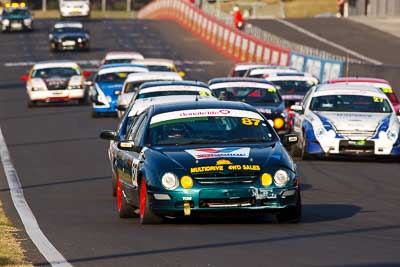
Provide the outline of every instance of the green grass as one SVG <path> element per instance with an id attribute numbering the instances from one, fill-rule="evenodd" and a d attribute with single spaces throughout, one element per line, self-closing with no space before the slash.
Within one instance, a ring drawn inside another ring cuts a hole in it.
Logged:
<path id="1" fill-rule="evenodd" d="M 100 18 L 98 19 L 105 18 L 125 19 L 129 19 L 136 18 L 137 14 L 137 12 L 116 11 L 108 11 L 104 12 L 95 10 L 97 11 L 92 11 L 91 16 L 91 18 Z M 33 13 L 34 14 L 34 18 L 60 18 L 58 10 L 49 10 L 45 12 L 37 10 L 34 10 Z"/>
<path id="2" fill-rule="evenodd" d="M 284 1 L 285 5 L 285 13 L 286 17 L 291 18 L 297 18 L 312 17 L 319 14 L 326 13 L 338 13 L 336 2 L 336 0 L 287 0 Z"/>
<path id="3" fill-rule="evenodd" d="M 11 225 L 9 221 L 6 217 L 2 208 L 2 205 L 0 201 L 0 266 L 17 267 L 30 267 L 34 266 L 25 260 L 24 252 L 18 239 L 16 239 L 15 234 L 17 231 L 17 229 Z"/>

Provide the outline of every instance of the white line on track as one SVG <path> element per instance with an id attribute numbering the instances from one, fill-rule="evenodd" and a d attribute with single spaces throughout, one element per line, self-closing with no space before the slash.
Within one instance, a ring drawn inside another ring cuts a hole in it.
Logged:
<path id="1" fill-rule="evenodd" d="M 277 21 L 287 26 L 304 34 L 321 42 L 331 46 L 348 54 L 358 58 L 372 64 L 378 65 L 382 65 L 383 63 L 379 61 L 366 56 L 359 53 L 355 51 L 338 44 L 333 42 L 333 41 L 326 39 L 303 28 L 288 21 L 280 19 L 277 19 Z"/>
<path id="2" fill-rule="evenodd" d="M 13 203 L 19 215 L 28 235 L 40 252 L 51 265 L 57 267 L 73 267 L 52 244 L 47 238 L 41 230 L 36 219 L 25 198 L 21 184 L 17 173 L 12 163 L 4 137 L 0 127 L 0 156 L 9 187 Z"/>

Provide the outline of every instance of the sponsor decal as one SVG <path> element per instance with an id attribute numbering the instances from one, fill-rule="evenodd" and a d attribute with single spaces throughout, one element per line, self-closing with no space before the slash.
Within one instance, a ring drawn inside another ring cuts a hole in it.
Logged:
<path id="1" fill-rule="evenodd" d="M 210 166 L 206 166 L 194 167 L 190 168 L 190 172 L 193 174 L 194 173 L 215 172 L 232 171 L 260 171 L 261 169 L 262 168 L 258 165 L 251 165 L 245 164 L 243 165 L 224 165 Z"/>
<path id="2" fill-rule="evenodd" d="M 218 160 L 216 163 L 216 165 L 230 165 L 234 164 L 230 161 L 225 159 L 220 159 L 222 160 Z"/>
<path id="3" fill-rule="evenodd" d="M 237 158 L 248 158 L 250 153 L 250 148 L 248 147 L 230 147 L 226 148 L 206 148 L 194 149 L 184 150 L 191 155 L 196 159 L 201 159 L 220 158 L 224 157 Z"/>

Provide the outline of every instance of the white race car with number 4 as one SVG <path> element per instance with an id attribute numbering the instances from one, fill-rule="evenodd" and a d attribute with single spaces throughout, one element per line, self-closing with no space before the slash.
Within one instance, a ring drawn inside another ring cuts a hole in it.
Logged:
<path id="1" fill-rule="evenodd" d="M 292 110 L 295 111 L 293 131 L 299 136 L 300 143 L 292 149 L 295 156 L 300 156 L 304 159 L 314 156 L 335 155 L 396 156 L 400 156 L 400 143 L 399 132 L 400 126 L 392 105 L 386 95 L 380 90 L 371 86 L 365 85 L 333 84 L 325 84 L 312 88 L 306 95 L 301 104 L 292 106 Z"/>

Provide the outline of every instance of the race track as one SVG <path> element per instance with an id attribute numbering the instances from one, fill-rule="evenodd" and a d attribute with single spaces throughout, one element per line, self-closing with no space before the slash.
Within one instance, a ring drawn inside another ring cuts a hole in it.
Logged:
<path id="1" fill-rule="evenodd" d="M 75 266 L 335 266 L 351 267 L 372 266 L 400 266 L 400 260 L 400 167 L 399 163 L 390 163 L 371 161 L 298 161 L 303 193 L 303 221 L 297 225 L 277 224 L 272 220 L 267 222 L 244 218 L 206 219 L 199 221 L 181 221 L 152 226 L 141 226 L 137 219 L 118 219 L 115 200 L 111 195 L 111 174 L 106 155 L 107 143 L 97 138 L 101 129 L 115 129 L 117 121 L 113 118 L 91 119 L 89 106 L 53 106 L 30 109 L 26 107 L 26 96 L 23 83 L 18 79 L 29 67 L 29 62 L 53 59 L 87 60 L 87 68 L 93 68 L 89 60 L 99 60 L 109 50 L 132 49 L 143 53 L 145 57 L 164 57 L 180 61 L 180 68 L 186 70 L 189 78 L 205 81 L 213 77 L 226 75 L 233 63 L 218 54 L 172 22 L 125 20 L 86 21 L 86 25 L 92 34 L 92 50 L 88 53 L 63 53 L 51 54 L 48 48 L 47 33 L 54 20 L 36 20 L 37 31 L 29 34 L 14 33 L 0 36 L 0 124 L 17 171 L 22 183 L 26 198 L 44 233 L 69 262 Z M 11 202 L 4 174 L 0 169 L 0 198 L 4 203 L 7 214 L 17 226 L 21 225 Z M 29 240 L 25 240 L 23 244 L 34 264 L 42 266 L 48 265 Z"/>

